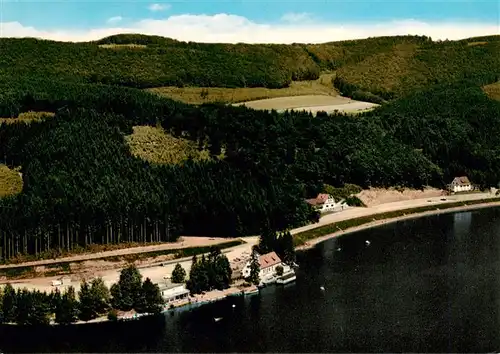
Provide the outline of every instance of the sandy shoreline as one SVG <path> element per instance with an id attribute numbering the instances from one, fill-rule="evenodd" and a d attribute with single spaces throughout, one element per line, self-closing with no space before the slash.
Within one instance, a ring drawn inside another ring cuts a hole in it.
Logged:
<path id="1" fill-rule="evenodd" d="M 330 234 L 309 240 L 303 245 L 296 247 L 296 250 L 305 250 L 313 248 L 316 245 L 329 239 L 349 234 L 367 229 L 401 221 L 423 217 L 427 216 L 458 212 L 494 207 L 500 207 L 500 202 L 489 202 L 472 205 L 467 205 L 444 209 L 439 209 L 421 212 L 412 213 L 407 215 L 397 217 L 378 220 L 344 230 L 335 232 Z M 377 214 L 371 214 L 375 217 Z"/>

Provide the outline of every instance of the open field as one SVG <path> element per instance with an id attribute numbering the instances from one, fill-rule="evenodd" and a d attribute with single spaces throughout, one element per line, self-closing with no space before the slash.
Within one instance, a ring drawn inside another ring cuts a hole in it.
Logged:
<path id="1" fill-rule="evenodd" d="M 28 112 L 20 113 L 18 117 L 14 118 L 0 118 L 0 123 L 5 123 L 9 124 L 21 122 L 25 122 L 27 123 L 33 121 L 40 121 L 47 118 L 54 117 L 56 113 L 50 112 L 38 112 L 30 111 Z"/>
<path id="2" fill-rule="evenodd" d="M 135 126 L 133 129 L 133 134 L 125 137 L 133 155 L 141 158 L 147 161 L 155 163 L 172 164 L 177 164 L 189 159 L 198 160 L 205 160 L 210 158 L 209 152 L 205 150 L 199 151 L 196 143 L 187 139 L 179 138 L 173 136 L 164 131 L 162 127 L 140 126 Z"/>
<path id="3" fill-rule="evenodd" d="M 6 165 L 0 164 L 0 197 L 2 197 L 16 194 L 21 192 L 23 187 L 23 182 L 21 177 L 18 171 L 9 169 Z"/>
<path id="4" fill-rule="evenodd" d="M 335 111 L 346 112 L 350 113 L 364 111 L 372 109 L 379 105 L 368 102 L 357 101 L 341 96 L 303 95 L 305 96 L 283 97 L 258 100 L 235 104 L 238 106 L 243 105 L 250 108 L 262 110 L 269 110 L 274 109 L 279 111 L 290 110 L 305 110 L 316 114 L 319 111 L 324 111 L 330 113 Z"/>
<path id="5" fill-rule="evenodd" d="M 149 92 L 153 92 L 165 97 L 191 104 L 199 104 L 213 102 L 235 103 L 262 99 L 293 96 L 312 95 L 337 96 L 338 93 L 333 86 L 332 81 L 334 74 L 329 73 L 327 74 L 322 74 L 319 79 L 306 81 L 293 81 L 288 88 L 270 89 L 264 87 L 242 88 L 201 87 L 161 87 L 148 89 Z"/>
<path id="6" fill-rule="evenodd" d="M 137 44 L 102 44 L 98 45 L 99 48 L 110 49 L 131 49 L 129 48 L 136 49 L 144 49 L 148 46 L 145 45 Z"/>
<path id="7" fill-rule="evenodd" d="M 484 92 L 491 98 L 493 99 L 500 100 L 500 82 L 497 82 L 483 87 Z"/>

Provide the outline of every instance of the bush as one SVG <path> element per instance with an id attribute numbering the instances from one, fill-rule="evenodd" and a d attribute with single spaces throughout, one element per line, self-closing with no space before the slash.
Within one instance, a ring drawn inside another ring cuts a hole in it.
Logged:
<path id="1" fill-rule="evenodd" d="M 118 321 L 118 311 L 116 309 L 112 309 L 108 312 L 107 317 L 109 321 L 111 321 L 115 322 Z"/>

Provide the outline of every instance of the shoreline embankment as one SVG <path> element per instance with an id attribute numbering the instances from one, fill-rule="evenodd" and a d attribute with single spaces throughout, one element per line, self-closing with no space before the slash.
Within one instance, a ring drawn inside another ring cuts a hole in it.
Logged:
<path id="1" fill-rule="evenodd" d="M 408 212 L 402 215 L 384 217 L 384 215 L 407 211 L 407 209 L 396 209 L 389 212 L 368 214 L 361 217 L 345 218 L 332 223 L 320 226 L 295 234 L 297 236 L 311 232 L 319 231 L 321 233 L 320 229 L 326 227 L 331 227 L 337 224 L 351 221 L 354 223 L 360 219 L 366 219 L 372 217 L 372 221 L 364 222 L 358 225 L 354 225 L 346 228 L 338 227 L 338 231 L 330 232 L 324 235 L 320 235 L 313 237 L 307 238 L 303 244 L 300 244 L 295 247 L 296 250 L 305 250 L 310 249 L 318 244 L 333 238 L 350 234 L 371 228 L 378 227 L 392 223 L 429 216 L 449 213 L 464 212 L 472 210 L 497 207 L 500 207 L 500 198 L 492 198 L 492 201 L 486 201 L 482 203 L 472 204 L 474 200 L 468 201 L 469 204 L 451 207 L 444 203 L 440 205 L 434 205 L 435 209 L 428 210 L 428 207 L 413 208 L 408 210 Z M 422 211 L 417 210 L 422 208 Z M 468 203 L 464 201 L 463 203 Z"/>

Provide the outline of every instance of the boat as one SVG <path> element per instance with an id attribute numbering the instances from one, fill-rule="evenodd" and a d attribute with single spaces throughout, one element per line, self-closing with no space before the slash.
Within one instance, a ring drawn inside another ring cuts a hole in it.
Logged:
<path id="1" fill-rule="evenodd" d="M 265 287 L 266 285 L 273 284 L 275 283 L 277 279 L 276 276 L 268 276 L 270 277 L 263 278 L 260 283 L 259 286 L 260 287 Z"/>
<path id="2" fill-rule="evenodd" d="M 287 284 L 296 280 L 296 276 L 294 271 L 292 270 L 288 272 L 287 272 L 278 278 L 276 281 L 277 284 Z"/>
<path id="3" fill-rule="evenodd" d="M 219 318 L 214 318 L 214 321 L 217 322 L 221 320 L 223 318 L 221 317 L 217 317 Z"/>
<path id="4" fill-rule="evenodd" d="M 245 295 L 255 295 L 259 293 L 259 292 L 258 288 L 255 289 L 247 291 L 245 291 Z"/>

